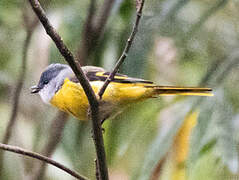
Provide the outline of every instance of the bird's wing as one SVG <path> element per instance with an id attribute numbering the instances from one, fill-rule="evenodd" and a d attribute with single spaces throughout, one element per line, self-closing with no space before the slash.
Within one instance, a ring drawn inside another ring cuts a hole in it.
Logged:
<path id="1" fill-rule="evenodd" d="M 105 72 L 103 68 L 92 66 L 84 66 L 83 69 L 84 72 L 89 81 L 104 81 L 109 77 L 110 73 L 111 72 Z M 153 84 L 153 82 L 147 80 L 136 78 L 132 78 L 122 74 L 117 73 L 112 81 L 112 82 L 121 83 L 140 83 Z M 77 78 L 75 77 L 71 77 L 70 80 L 74 82 L 79 82 Z"/>
<path id="2" fill-rule="evenodd" d="M 153 82 L 147 80 L 136 78 L 129 77 L 125 75 L 117 73 L 114 77 L 114 80 L 113 78 L 112 82 L 121 83 L 143 83 L 152 84 Z M 88 77 L 90 81 L 104 81 L 109 77 L 110 73 L 111 72 L 98 71 L 100 72 L 89 72 L 87 73 L 87 77 Z"/>

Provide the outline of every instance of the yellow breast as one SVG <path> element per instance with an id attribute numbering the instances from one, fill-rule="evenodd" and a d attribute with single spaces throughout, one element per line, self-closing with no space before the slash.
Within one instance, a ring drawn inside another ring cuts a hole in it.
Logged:
<path id="1" fill-rule="evenodd" d="M 66 78 L 61 88 L 55 95 L 50 102 L 53 106 L 55 106 L 61 110 L 74 115 L 76 117 L 81 120 L 86 120 L 89 106 L 88 101 L 83 89 L 80 84 L 73 82 Z M 117 106 L 111 106 L 114 107 L 121 106 L 127 104 L 138 101 L 145 97 L 148 93 L 146 94 L 147 88 L 143 88 L 142 84 L 115 83 L 111 82 L 107 88 L 103 96 L 104 101 Z M 92 81 L 90 83 L 95 93 L 97 93 L 102 86 L 104 82 L 98 81 Z M 105 111 L 100 113 L 106 113 Z"/>
<path id="2" fill-rule="evenodd" d="M 87 118 L 88 101 L 86 96 L 81 86 L 76 83 L 72 82 L 68 79 L 65 79 L 64 83 L 61 88 L 55 95 L 51 100 L 50 103 L 54 106 L 55 106 L 61 110 L 68 113 L 73 114 L 73 115 L 81 120 L 86 120 Z"/>

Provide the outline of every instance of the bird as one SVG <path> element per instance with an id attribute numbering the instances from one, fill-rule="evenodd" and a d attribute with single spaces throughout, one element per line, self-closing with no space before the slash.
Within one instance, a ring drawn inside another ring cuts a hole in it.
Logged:
<path id="1" fill-rule="evenodd" d="M 99 100 L 99 115 L 101 120 L 104 120 L 122 111 L 127 107 L 135 103 L 143 101 L 150 98 L 153 98 L 165 95 L 181 95 L 204 96 L 213 96 L 211 88 L 191 87 L 161 86 L 157 85 L 151 81 L 142 79 L 129 77 L 122 74 L 117 73 L 106 89 L 101 99 L 97 96 Z M 62 111 L 66 112 L 81 120 L 88 120 L 89 118 L 88 114 L 90 108 L 87 97 L 81 85 L 69 65 L 56 63 L 54 64 L 50 64 L 42 73 L 39 81 L 37 85 L 31 87 L 31 93 L 33 94 L 38 93 L 44 103 L 53 105 Z M 83 66 L 82 69 L 96 95 L 97 95 L 99 91 L 110 74 L 110 72 L 105 71 L 103 68 L 94 66 Z"/>

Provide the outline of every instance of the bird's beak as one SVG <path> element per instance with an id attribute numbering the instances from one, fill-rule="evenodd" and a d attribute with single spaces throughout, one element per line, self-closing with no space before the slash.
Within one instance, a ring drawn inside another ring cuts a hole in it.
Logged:
<path id="1" fill-rule="evenodd" d="M 31 90 L 32 95 L 33 93 L 37 93 L 41 90 L 40 89 L 37 85 L 33 86 L 32 85 Z"/>

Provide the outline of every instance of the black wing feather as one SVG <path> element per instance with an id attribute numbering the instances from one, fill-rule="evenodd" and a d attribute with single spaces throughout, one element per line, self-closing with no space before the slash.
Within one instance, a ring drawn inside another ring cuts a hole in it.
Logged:
<path id="1" fill-rule="evenodd" d="M 112 81 L 112 82 L 121 83 L 142 83 L 153 84 L 153 82 L 146 80 L 136 78 L 132 78 L 122 74 L 117 73 Z M 110 72 L 92 71 L 93 72 L 88 72 L 86 73 L 86 77 L 87 77 L 89 81 L 103 81 L 103 82 L 107 79 L 110 74 Z M 76 77 L 72 77 L 71 79 L 70 77 L 70 80 L 77 83 L 79 82 L 77 78 Z"/>

